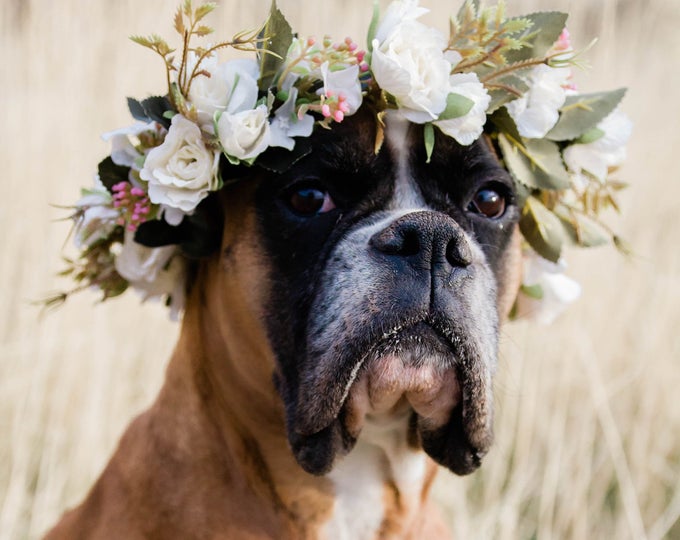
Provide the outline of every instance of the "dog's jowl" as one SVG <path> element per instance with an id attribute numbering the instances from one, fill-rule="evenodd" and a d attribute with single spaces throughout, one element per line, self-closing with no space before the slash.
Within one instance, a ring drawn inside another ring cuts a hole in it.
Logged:
<path id="1" fill-rule="evenodd" d="M 428 162 L 421 127 L 388 114 L 384 141 L 376 153 L 377 119 L 361 112 L 328 130 L 320 130 L 310 140 L 311 152 L 281 173 L 260 171 L 214 195 L 212 220 L 223 223 L 222 247 L 212 258 L 197 263 L 187 304 L 181 337 L 157 403 L 131 425 L 110 463 L 84 504 L 66 516 L 49 538 L 436 538 L 447 536 L 427 497 L 437 463 L 461 475 L 477 469 L 492 440 L 492 381 L 498 346 L 498 327 L 516 287 L 518 205 L 512 182 L 485 138 L 465 148 L 446 136 L 439 137 Z"/>

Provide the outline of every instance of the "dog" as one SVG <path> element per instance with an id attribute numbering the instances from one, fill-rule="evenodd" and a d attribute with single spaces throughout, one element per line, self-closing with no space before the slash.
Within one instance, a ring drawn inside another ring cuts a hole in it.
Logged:
<path id="1" fill-rule="evenodd" d="M 439 465 L 461 475 L 475 471 L 492 442 L 492 379 L 497 360 L 499 326 L 511 308 L 520 280 L 519 193 L 495 154 L 493 142 L 484 137 L 466 147 L 439 133 L 428 161 L 422 128 L 390 113 L 385 119 L 384 144 L 376 145 L 379 119 L 362 109 L 331 129 L 318 129 L 310 139 L 313 151 L 281 174 L 252 167 L 246 177 L 215 194 L 215 220 L 221 224 L 221 250 L 211 258 L 198 262 L 190 283 L 181 333 L 157 401 L 129 425 L 114 455 L 82 504 L 67 513 L 47 535 L 47 540 L 87 538 L 118 539 L 166 538 L 195 539 L 439 539 L 449 535 L 428 494 Z"/>

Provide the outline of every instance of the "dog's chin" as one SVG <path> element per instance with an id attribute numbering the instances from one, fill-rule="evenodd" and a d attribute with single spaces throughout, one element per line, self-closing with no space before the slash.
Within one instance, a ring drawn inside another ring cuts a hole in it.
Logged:
<path id="1" fill-rule="evenodd" d="M 336 457 L 349 452 L 360 437 L 362 430 L 367 423 L 404 421 L 408 423 L 407 442 L 415 448 L 422 448 L 436 461 L 458 474 L 468 474 L 478 467 L 492 440 L 490 424 L 490 404 L 486 390 L 478 386 L 479 378 L 468 373 L 470 361 L 468 351 L 457 350 L 455 343 L 424 321 L 403 328 L 398 327 L 382 336 L 370 348 L 370 353 L 355 362 L 355 369 L 348 383 L 342 400 L 330 414 L 327 410 L 322 427 L 316 424 L 317 428 L 294 436 L 293 449 L 299 462 L 309 473 L 322 474 L 330 470 Z M 478 405 L 482 403 L 481 415 Z M 328 394 L 334 393 L 329 387 Z"/>

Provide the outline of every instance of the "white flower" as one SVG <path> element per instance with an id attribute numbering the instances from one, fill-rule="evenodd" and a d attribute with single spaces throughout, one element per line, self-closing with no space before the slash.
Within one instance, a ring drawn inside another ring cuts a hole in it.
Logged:
<path id="1" fill-rule="evenodd" d="M 560 261 L 556 264 L 545 259 L 533 252 L 524 253 L 524 265 L 523 286 L 530 288 L 540 288 L 542 295 L 541 299 L 532 298 L 525 294 L 520 293 L 517 300 L 518 316 L 526 317 L 546 325 L 550 324 L 573 302 L 580 297 L 581 289 L 580 284 L 563 274 L 566 267 L 565 261 Z"/>
<path id="2" fill-rule="evenodd" d="M 225 153 L 229 157 L 241 160 L 254 159 L 268 147 L 270 138 L 267 106 L 263 104 L 254 109 L 245 110 L 234 114 L 228 113 L 222 114 L 217 123 L 218 136 Z"/>
<path id="3" fill-rule="evenodd" d="M 74 243 L 81 250 L 88 248 L 96 242 L 107 238 L 115 228 L 120 214 L 112 205 L 113 200 L 109 191 L 103 186 L 97 174 L 95 178 L 95 187 L 89 190 L 83 190 L 83 197 L 76 203 L 76 207 L 82 210 L 82 215 L 75 225 Z"/>
<path id="4" fill-rule="evenodd" d="M 486 112 L 491 99 L 486 89 L 480 81 L 475 73 L 458 73 L 451 76 L 449 80 L 451 92 L 461 95 L 473 101 L 474 105 L 468 113 L 461 117 L 435 121 L 434 124 L 440 128 L 444 133 L 453 138 L 463 145 L 470 145 L 481 135 L 486 119 Z"/>
<path id="5" fill-rule="evenodd" d="M 529 90 L 521 97 L 507 104 L 506 107 L 510 115 L 514 120 L 521 136 L 529 138 L 543 138 L 555 125 L 559 118 L 559 110 L 564 103 L 566 96 L 566 88 L 571 72 L 570 68 L 554 68 L 542 64 L 533 68 L 525 78 L 529 86 Z"/>
<path id="6" fill-rule="evenodd" d="M 111 141 L 112 147 L 111 158 L 116 165 L 134 168 L 138 170 L 136 161 L 143 156 L 135 147 L 130 140 L 130 136 L 135 137 L 146 131 L 156 131 L 154 123 L 137 122 L 131 126 L 107 132 L 101 135 L 102 139 L 107 142 Z"/>
<path id="7" fill-rule="evenodd" d="M 627 156 L 625 146 L 632 133 L 632 123 L 626 114 L 617 109 L 600 122 L 596 128 L 604 132 L 601 137 L 590 143 L 578 143 L 568 146 L 563 152 L 563 156 L 569 170 L 578 177 L 585 171 L 602 181 L 606 179 L 609 167 L 619 166 Z"/>
<path id="8" fill-rule="evenodd" d="M 218 64 L 215 56 L 210 56 L 201 63 L 201 70 L 208 72 L 210 76 L 200 75 L 192 81 L 188 98 L 198 111 L 199 123 L 203 129 L 209 132 L 213 133 L 213 119 L 216 112 L 221 113 L 225 112 L 234 113 L 254 108 L 258 97 L 258 90 L 257 81 L 259 77 L 259 68 L 257 62 L 253 59 L 240 59 Z M 193 64 L 189 63 L 190 70 Z"/>
<path id="9" fill-rule="evenodd" d="M 359 79 L 359 65 L 354 65 L 335 71 L 329 70 L 329 62 L 325 62 L 321 65 L 320 69 L 324 87 L 317 92 L 318 94 L 333 95 L 343 95 L 349 108 L 345 115 L 352 115 L 358 110 L 362 102 L 362 94 L 361 85 Z"/>
<path id="10" fill-rule="evenodd" d="M 294 137 L 306 137 L 312 134 L 314 123 L 314 119 L 310 114 L 306 114 L 299 118 L 296 113 L 295 106 L 298 94 L 297 88 L 290 86 L 288 89 L 288 97 L 284 103 L 277 109 L 270 125 L 270 146 L 283 147 L 289 150 L 293 150 L 295 143 Z"/>
<path id="11" fill-rule="evenodd" d="M 174 245 L 155 248 L 146 247 L 134 241 L 134 232 L 126 231 L 122 248 L 115 260 L 116 271 L 125 279 L 141 294 L 143 301 L 152 298 L 160 298 L 167 295 L 171 296 L 171 317 L 175 319 L 184 305 L 184 278 L 184 262 Z"/>
<path id="12" fill-rule="evenodd" d="M 170 128 L 163 143 L 149 151 L 140 174 L 141 178 L 148 182 L 148 192 L 151 202 L 162 205 L 166 210 L 166 220 L 173 225 L 178 224 L 184 214 L 191 213 L 210 191 L 217 189 L 219 153 L 206 149 L 199 126 L 178 114 L 173 117 Z"/>
<path id="13" fill-rule="evenodd" d="M 449 77 L 452 65 L 445 59 L 443 51 L 446 46 L 446 40 L 441 33 L 414 20 L 428 10 L 419 7 L 416 0 L 397 0 L 390 5 L 385 15 L 378 26 L 372 46 L 371 68 L 376 81 L 380 87 L 396 98 L 401 114 L 414 123 L 425 123 L 436 119 L 446 106 L 446 98 L 449 92 Z"/>

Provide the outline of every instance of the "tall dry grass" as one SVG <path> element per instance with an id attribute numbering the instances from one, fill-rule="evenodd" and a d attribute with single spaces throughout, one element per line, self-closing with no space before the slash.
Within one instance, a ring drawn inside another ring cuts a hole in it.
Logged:
<path id="1" fill-rule="evenodd" d="M 443 473 L 436 490 L 458 539 L 597 538 L 638 539 L 680 538 L 680 269 L 677 213 L 680 190 L 677 163 L 680 110 L 680 7 L 676 0 L 510 1 L 513 13 L 552 7 L 573 12 L 569 27 L 583 45 L 597 34 L 602 38 L 590 56 L 594 69 L 584 89 L 631 87 L 624 107 L 637 123 L 628 163 L 619 176 L 633 184 L 624 197 L 624 216 L 618 224 L 638 254 L 628 262 L 609 249 L 570 255 L 571 271 L 584 285 L 584 298 L 554 326 L 545 329 L 521 322 L 506 326 L 498 384 L 497 442 L 480 472 L 463 480 Z M 164 366 L 178 331 L 158 305 L 138 306 L 134 297 L 96 306 L 96 296 L 86 293 L 44 319 L 30 301 L 65 284 L 54 277 L 68 224 L 54 221 L 65 213 L 48 205 L 72 203 L 80 186 L 89 183 L 98 160 L 108 152 L 98 134 L 130 122 L 123 97 L 163 91 L 159 60 L 126 40 L 127 34 L 157 32 L 169 34 L 174 1 L 5 0 L 0 7 L 1 92 L 0 159 L 2 174 L 0 286 L 0 539 L 37 538 L 65 508 L 78 502 L 103 466 L 129 418 L 150 402 L 162 380 Z M 280 0 L 280 5 L 300 32 L 363 35 L 371 7 L 366 0 L 310 2 Z M 216 18 L 220 33 L 256 26 L 267 10 L 268 0 L 225 1 Z M 458 2 L 434 2 L 429 21 L 439 25 Z"/>

